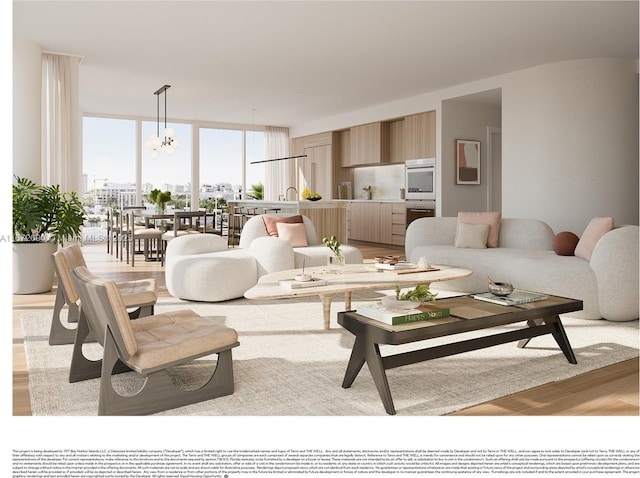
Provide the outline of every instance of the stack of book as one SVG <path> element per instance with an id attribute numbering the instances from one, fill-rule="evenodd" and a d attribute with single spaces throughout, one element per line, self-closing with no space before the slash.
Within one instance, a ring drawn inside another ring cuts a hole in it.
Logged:
<path id="1" fill-rule="evenodd" d="M 417 303 L 415 309 L 403 310 L 395 310 L 387 308 L 379 302 L 372 302 L 363 304 L 358 306 L 356 312 L 361 315 L 383 322 L 390 325 L 398 325 L 429 320 L 447 317 L 450 315 L 450 309 L 431 304 L 419 305 Z"/>

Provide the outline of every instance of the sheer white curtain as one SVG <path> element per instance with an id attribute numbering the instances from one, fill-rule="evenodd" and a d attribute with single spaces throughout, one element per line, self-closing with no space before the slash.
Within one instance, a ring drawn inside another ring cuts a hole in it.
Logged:
<path id="1" fill-rule="evenodd" d="M 265 189 L 264 199 L 272 201 L 278 200 L 279 196 L 285 194 L 287 188 L 296 185 L 296 177 L 295 160 L 285 160 L 266 163 L 265 174 Z M 265 133 L 265 159 L 275 159 L 289 156 L 289 130 L 285 127 L 266 126 Z"/>
<path id="2" fill-rule="evenodd" d="M 82 125 L 78 99 L 79 79 L 79 67 L 82 57 L 44 53 L 42 59 L 42 180 L 45 185 L 59 184 L 62 191 L 76 191 L 79 195 L 83 192 L 81 188 L 82 162 L 81 154 L 82 134 Z"/>

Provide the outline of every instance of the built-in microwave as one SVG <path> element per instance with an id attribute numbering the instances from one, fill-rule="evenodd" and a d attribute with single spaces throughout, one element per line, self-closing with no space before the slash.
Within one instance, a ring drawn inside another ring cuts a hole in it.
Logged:
<path id="1" fill-rule="evenodd" d="M 436 162 L 434 158 L 419 159 L 407 160 L 405 164 L 406 176 L 406 200 L 436 200 Z"/>

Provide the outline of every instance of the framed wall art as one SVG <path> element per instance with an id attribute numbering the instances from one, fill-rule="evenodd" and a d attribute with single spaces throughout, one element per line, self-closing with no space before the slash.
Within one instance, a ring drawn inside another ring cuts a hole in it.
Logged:
<path id="1" fill-rule="evenodd" d="M 467 185 L 476 185 L 480 184 L 480 165 L 481 161 L 480 148 L 480 141 L 458 139 L 456 142 L 456 184 Z"/>

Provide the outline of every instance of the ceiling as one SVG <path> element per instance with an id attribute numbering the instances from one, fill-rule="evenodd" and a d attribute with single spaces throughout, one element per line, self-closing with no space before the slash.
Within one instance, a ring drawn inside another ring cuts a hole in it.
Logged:
<path id="1" fill-rule="evenodd" d="M 44 50 L 81 56 L 80 104 L 83 111 L 90 113 L 156 117 L 156 99 L 152 93 L 165 84 L 172 85 L 167 94 L 167 114 L 170 119 L 257 124 L 288 125 L 335 115 L 545 63 L 592 57 L 638 58 L 638 2 L 589 1 L 549 2 L 501 1 L 407 1 L 355 2 L 273 1 L 14 1 L 13 36 L 38 42 Z"/>

